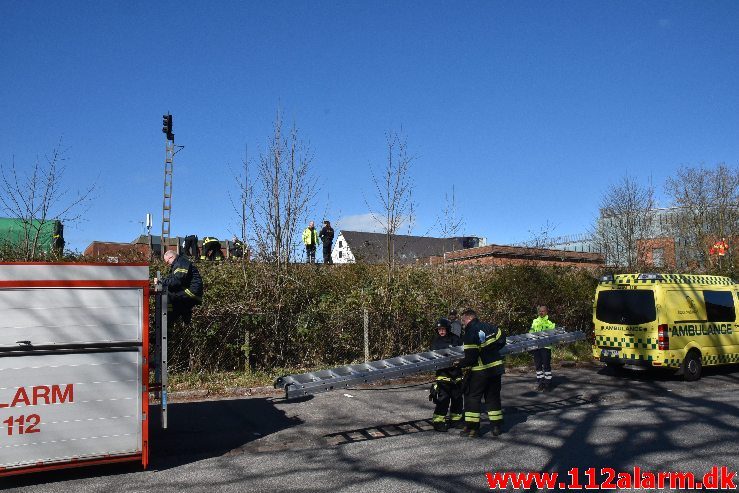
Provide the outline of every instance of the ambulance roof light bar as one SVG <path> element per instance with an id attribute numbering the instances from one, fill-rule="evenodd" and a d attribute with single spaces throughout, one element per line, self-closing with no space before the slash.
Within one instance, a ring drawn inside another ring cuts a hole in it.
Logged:
<path id="1" fill-rule="evenodd" d="M 661 274 L 655 273 L 642 273 L 638 275 L 637 279 L 640 280 L 663 280 L 663 278 Z"/>

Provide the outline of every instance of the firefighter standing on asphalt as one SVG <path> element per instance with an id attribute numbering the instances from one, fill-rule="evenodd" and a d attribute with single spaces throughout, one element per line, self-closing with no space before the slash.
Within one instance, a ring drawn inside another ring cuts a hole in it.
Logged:
<path id="1" fill-rule="evenodd" d="M 187 325 L 191 322 L 192 309 L 201 302 L 203 291 L 203 282 L 198 270 L 185 255 L 179 255 L 172 250 L 165 252 L 164 259 L 170 267 L 170 274 L 161 282 L 168 287 L 168 315 L 173 324 L 180 316 Z"/>
<path id="2" fill-rule="evenodd" d="M 457 363 L 459 367 L 469 369 L 465 379 L 464 407 L 465 427 L 461 435 L 474 438 L 479 436 L 482 401 L 484 396 L 493 436 L 501 435 L 503 418 L 500 394 L 504 367 L 503 360 L 498 351 L 506 345 L 506 338 L 501 329 L 497 326 L 481 322 L 473 309 L 467 309 L 461 315 L 461 322 L 465 329 L 464 344 L 464 359 Z"/>
<path id="3" fill-rule="evenodd" d="M 315 262 L 316 247 L 320 242 L 318 231 L 315 229 L 314 222 L 310 220 L 308 227 L 303 231 L 302 238 L 304 244 L 306 249 L 307 262 L 314 264 Z"/>
<path id="4" fill-rule="evenodd" d="M 531 351 L 534 358 L 536 369 L 537 387 L 537 391 L 549 391 L 552 377 L 551 368 L 551 346 L 536 349 Z M 548 308 L 544 305 L 538 306 L 538 317 L 534 319 L 529 332 L 534 333 L 555 329 L 555 325 L 548 317 Z"/>
<path id="5" fill-rule="evenodd" d="M 462 370 L 456 367 L 440 369 L 436 371 L 436 378 L 429 397 L 436 405 L 432 419 L 434 431 L 445 432 L 451 427 L 460 427 L 463 423 Z M 461 339 L 452 333 L 449 320 L 442 318 L 436 324 L 437 334 L 433 340 L 431 350 L 437 350 L 460 346 L 462 343 Z M 447 422 L 447 411 L 451 413 Z"/>

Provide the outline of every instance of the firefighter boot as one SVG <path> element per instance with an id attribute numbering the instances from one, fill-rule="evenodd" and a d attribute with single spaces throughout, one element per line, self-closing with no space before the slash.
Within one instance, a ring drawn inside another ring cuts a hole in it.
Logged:
<path id="1" fill-rule="evenodd" d="M 479 437 L 479 429 L 477 428 L 473 428 L 468 425 L 465 425 L 465 426 L 460 433 L 460 436 L 471 438 L 475 438 Z"/>
<path id="2" fill-rule="evenodd" d="M 466 435 L 469 438 L 478 438 L 479 436 L 479 430 L 477 429 L 470 429 Z"/>
<path id="3" fill-rule="evenodd" d="M 502 434 L 502 427 L 500 423 L 498 424 L 493 424 L 491 430 L 491 434 L 496 437 Z"/>
<path id="4" fill-rule="evenodd" d="M 438 432 L 447 432 L 449 428 L 448 424 L 445 420 L 440 422 L 434 422 L 433 425 L 433 429 Z"/>
<path id="5" fill-rule="evenodd" d="M 546 389 L 546 385 L 542 378 L 540 379 L 537 386 L 537 391 L 540 392 L 544 391 Z"/>

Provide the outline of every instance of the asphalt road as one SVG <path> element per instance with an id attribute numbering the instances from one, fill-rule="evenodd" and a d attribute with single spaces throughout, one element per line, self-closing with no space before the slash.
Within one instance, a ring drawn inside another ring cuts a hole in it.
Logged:
<path id="1" fill-rule="evenodd" d="M 653 471 L 690 471 L 701 475 L 715 465 L 739 471 L 739 366 L 710 370 L 699 382 L 685 383 L 679 377 L 643 372 L 615 376 L 600 368 L 561 369 L 555 372 L 555 389 L 549 393 L 535 393 L 531 374 L 509 373 L 504 378 L 505 433 L 499 437 L 462 438 L 456 432 L 442 433 L 430 431 L 431 404 L 427 401 L 428 385 L 336 391 L 297 402 L 285 402 L 282 398 L 260 397 L 176 404 L 170 407 L 170 430 L 152 433 L 152 465 L 146 472 L 126 464 L 47 473 L 4 479 L 0 486 L 15 491 L 52 492 L 213 491 L 482 491 L 488 489 L 485 473 L 499 471 L 553 471 L 565 475 L 570 468 L 609 467 L 617 471 L 630 471 L 634 466 Z"/>

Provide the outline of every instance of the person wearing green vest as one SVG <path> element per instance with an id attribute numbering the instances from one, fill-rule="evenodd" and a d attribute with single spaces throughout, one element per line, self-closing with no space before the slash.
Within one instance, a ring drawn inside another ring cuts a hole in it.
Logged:
<path id="1" fill-rule="evenodd" d="M 536 367 L 537 391 L 549 391 L 552 377 L 551 368 L 551 347 L 544 347 L 531 351 Z M 533 333 L 555 329 L 555 324 L 548 317 L 548 309 L 546 305 L 542 305 L 538 307 L 538 317 L 534 319 L 529 332 Z"/>
<path id="2" fill-rule="evenodd" d="M 303 231 L 302 238 L 304 244 L 306 249 L 307 262 L 315 265 L 315 260 L 316 248 L 320 241 L 319 234 L 314 225 L 314 221 L 310 221 L 308 227 Z"/>

